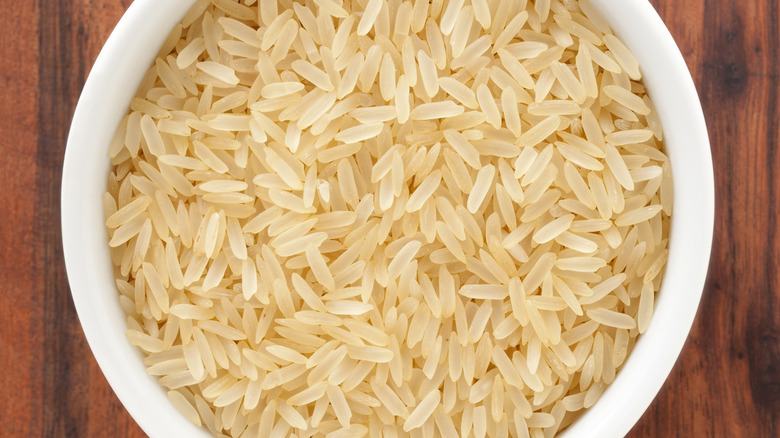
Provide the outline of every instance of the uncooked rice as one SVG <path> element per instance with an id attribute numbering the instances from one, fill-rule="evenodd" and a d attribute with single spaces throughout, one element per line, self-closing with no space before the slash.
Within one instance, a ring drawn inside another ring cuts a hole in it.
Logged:
<path id="1" fill-rule="evenodd" d="M 587 0 L 359 0 L 199 0 L 172 33 L 141 85 L 110 146 L 111 168 L 104 208 L 120 303 L 127 314 L 127 339 L 145 353 L 143 361 L 184 417 L 220 437 L 435 437 L 552 437 L 597 401 L 649 324 L 666 260 L 672 197 L 670 165 L 662 150 L 660 121 L 642 83 L 638 61 Z"/>

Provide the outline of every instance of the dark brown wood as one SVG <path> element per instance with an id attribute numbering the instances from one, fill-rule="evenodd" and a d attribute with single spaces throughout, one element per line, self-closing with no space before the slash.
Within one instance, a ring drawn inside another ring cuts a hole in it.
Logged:
<path id="1" fill-rule="evenodd" d="M 775 0 L 738 1 L 724 0 L 651 0 L 679 44 L 696 81 L 709 126 L 716 176 L 717 216 L 710 274 L 699 314 L 685 348 L 664 388 L 629 437 L 780 437 L 780 237 L 775 216 L 780 210 L 780 181 L 772 171 L 780 165 L 778 109 L 779 5 Z M 62 257 L 59 222 L 59 183 L 67 129 L 81 88 L 98 51 L 131 0 L 53 0 L 41 2 L 0 2 L 0 235 L 0 416 L 3 420 L 2 437 L 140 437 L 145 436 L 117 400 L 94 361 L 77 320 L 68 289 Z"/>
<path id="2" fill-rule="evenodd" d="M 0 211 L 4 211 L 0 229 L 0 264 L 0 281 L 3 285 L 0 295 L 0 368 L 11 372 L 0 373 L 0 411 L 3 418 L 15 418 L 8 431 L 16 436 L 40 435 L 40 402 L 42 394 L 42 319 L 37 309 L 43 287 L 29 266 L 35 256 L 32 240 L 34 236 L 35 156 L 38 122 L 36 115 L 37 103 L 33 97 L 37 95 L 38 77 L 37 61 L 38 57 L 37 19 L 38 9 L 32 2 L 12 7 L 0 6 L 0 29 L 24 28 L 29 38 L 19 39 L 4 32 L 0 33 L 0 59 L 3 65 L 0 71 L 0 136 L 0 148 L 3 158 L 0 162 Z"/>
<path id="3" fill-rule="evenodd" d="M 0 272 L 0 370 L 0 416 L 4 423 L 0 437 L 140 437 L 144 435 L 113 394 L 91 354 L 78 322 L 69 292 L 63 263 L 59 222 L 59 203 L 61 168 L 69 124 L 81 87 L 100 48 L 130 1 L 79 1 L 0 2 L 0 138 L 0 210 L 2 214 L 0 227 Z"/>
<path id="4" fill-rule="evenodd" d="M 780 437 L 780 303 L 778 260 L 780 248 L 777 231 L 778 193 L 780 182 L 774 172 L 778 164 L 778 73 L 779 14 L 778 2 L 770 0 L 751 2 L 653 0 L 681 48 L 695 79 L 709 128 L 716 179 L 716 210 L 715 235 L 709 277 L 698 316 L 685 348 L 664 388 L 630 436 Z"/>
<path id="5" fill-rule="evenodd" d="M 62 160 L 72 111 L 89 70 L 106 38 L 130 1 L 43 1 L 37 15 L 37 35 L 28 36 L 40 42 L 37 69 L 39 73 L 37 110 L 38 136 L 35 152 L 34 234 L 35 256 L 29 270 L 42 285 L 34 294 L 37 305 L 34 319 L 42 327 L 43 335 L 38 347 L 42 353 L 41 365 L 35 369 L 42 374 L 42 393 L 34 400 L 39 406 L 35 412 L 42 435 L 47 437 L 144 436 L 108 386 L 89 350 L 78 322 L 70 295 L 63 264 L 59 218 L 59 203 Z"/>

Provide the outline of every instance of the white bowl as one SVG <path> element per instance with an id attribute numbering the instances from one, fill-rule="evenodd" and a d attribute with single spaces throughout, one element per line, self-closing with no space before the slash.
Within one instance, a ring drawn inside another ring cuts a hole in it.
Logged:
<path id="1" fill-rule="evenodd" d="M 108 145 L 140 82 L 168 33 L 195 0 L 135 0 L 107 41 L 93 67 L 76 108 L 65 154 L 62 184 L 62 229 L 65 260 L 73 298 L 85 335 L 101 369 L 120 400 L 145 432 L 155 438 L 179 436 L 208 437 L 209 433 L 187 421 L 168 401 L 166 393 L 153 377 L 146 374 L 138 349 L 125 340 L 125 315 L 119 304 L 107 242 L 102 210 L 102 201 L 110 166 L 107 154 Z M 693 82 L 679 49 L 658 15 L 647 0 L 591 0 L 638 59 L 642 68 L 645 83 L 655 103 L 665 131 L 665 141 L 674 177 L 674 199 L 668 264 L 651 326 L 640 338 L 616 379 L 594 406 L 560 435 L 567 437 L 617 437 L 625 435 L 642 415 L 665 381 L 685 342 L 699 303 L 709 261 L 714 215 L 714 188 L 711 158 L 705 122 Z"/>

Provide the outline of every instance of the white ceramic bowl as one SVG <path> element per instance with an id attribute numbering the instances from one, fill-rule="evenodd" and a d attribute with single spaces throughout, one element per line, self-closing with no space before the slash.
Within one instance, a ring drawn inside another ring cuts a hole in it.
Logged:
<path id="1" fill-rule="evenodd" d="M 107 156 L 108 145 L 142 78 L 170 30 L 180 19 L 194 0 L 135 0 L 109 38 L 94 65 L 76 108 L 65 154 L 62 184 L 62 232 L 66 265 L 73 298 L 84 332 L 100 367 L 120 400 L 145 432 L 153 438 L 210 436 L 205 430 L 194 426 L 175 410 L 155 378 L 146 374 L 139 351 L 125 339 L 126 323 L 114 282 L 102 212 L 102 199 L 110 166 Z M 561 435 L 567 437 L 617 437 L 625 435 L 641 416 L 665 381 L 684 344 L 698 307 L 709 261 L 714 215 L 714 187 L 711 158 L 706 127 L 695 87 L 679 50 L 657 13 L 646 0 L 592 0 L 640 62 L 646 85 L 655 103 L 664 128 L 667 152 L 671 161 L 674 179 L 674 199 L 668 264 L 651 325 L 639 339 L 613 384 L 609 386 L 599 401 Z"/>

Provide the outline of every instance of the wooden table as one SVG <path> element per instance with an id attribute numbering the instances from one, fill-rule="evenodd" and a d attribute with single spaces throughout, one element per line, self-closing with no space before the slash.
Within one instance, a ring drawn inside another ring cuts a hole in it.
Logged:
<path id="1" fill-rule="evenodd" d="M 780 238 L 776 216 L 780 202 L 780 180 L 773 176 L 780 163 L 778 118 L 780 10 L 777 0 L 736 1 L 730 0 L 653 0 L 682 50 L 695 79 L 709 126 L 716 175 L 717 211 L 715 238 L 710 274 L 699 315 L 680 359 L 658 397 L 629 436 L 633 437 L 780 437 Z M 81 87 L 103 43 L 131 0 L 53 0 L 38 2 L 0 2 L 0 235 L 0 414 L 3 437 L 142 437 L 143 433 L 119 403 L 93 359 L 78 322 L 68 288 L 62 256 L 59 208 L 61 166 L 69 124 Z"/>

